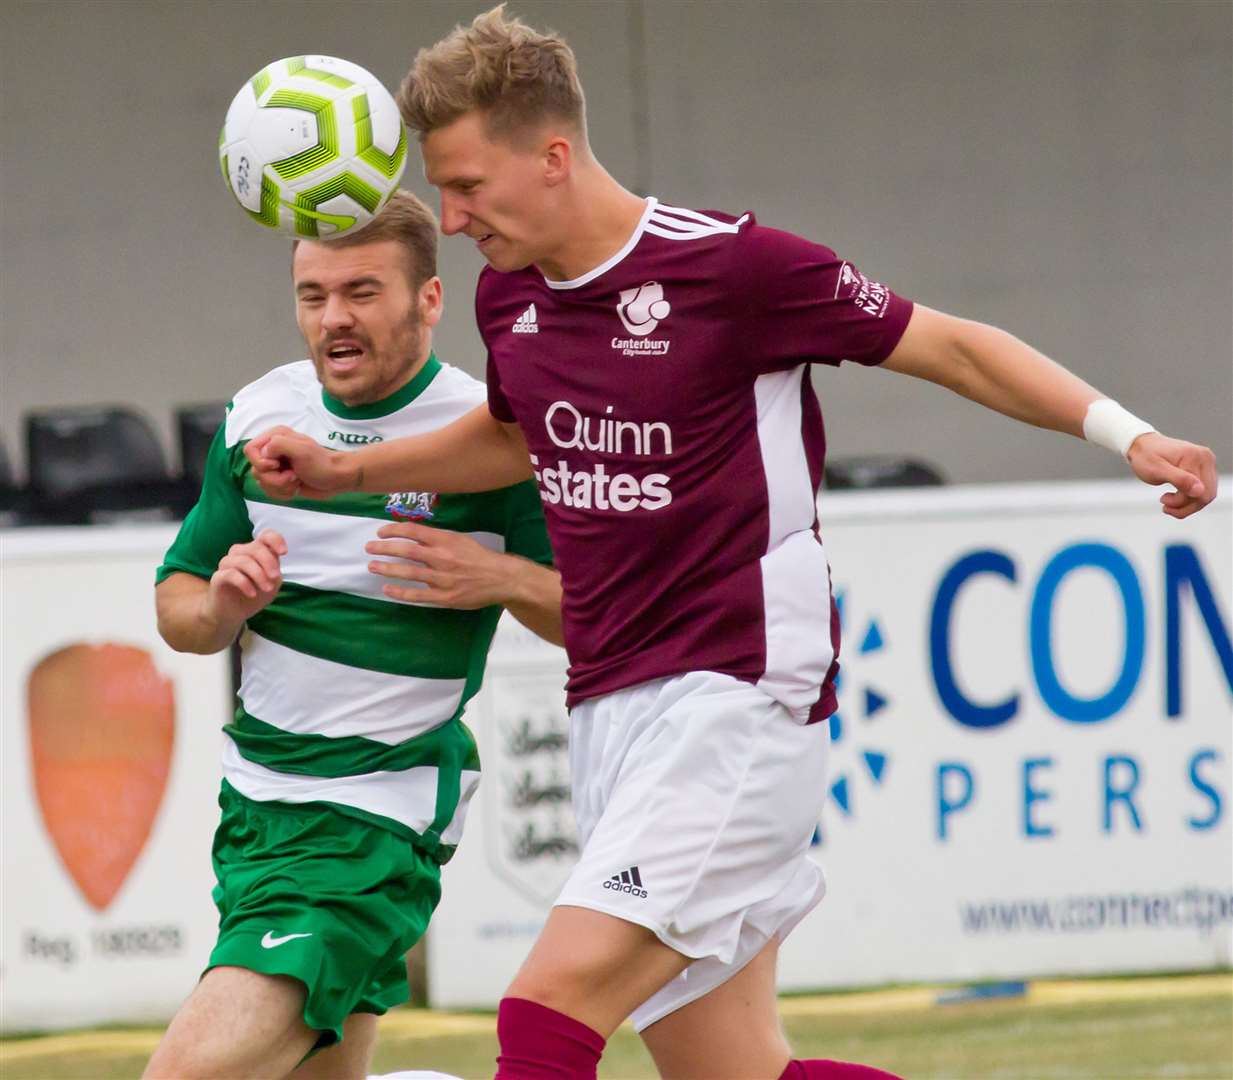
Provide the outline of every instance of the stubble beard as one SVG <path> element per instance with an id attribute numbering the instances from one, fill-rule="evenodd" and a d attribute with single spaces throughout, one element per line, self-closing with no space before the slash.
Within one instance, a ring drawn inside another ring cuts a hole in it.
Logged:
<path id="1" fill-rule="evenodd" d="M 413 309 L 398 327 L 388 348 L 378 350 L 369 334 L 340 335 L 353 337 L 363 345 L 366 359 L 355 375 L 367 376 L 362 385 L 354 385 L 351 378 L 329 376 L 326 355 L 330 344 L 324 344 L 314 354 L 313 360 L 319 382 L 330 395 L 349 407 L 371 404 L 383 400 L 405 385 L 408 373 L 418 362 L 428 329 Z"/>

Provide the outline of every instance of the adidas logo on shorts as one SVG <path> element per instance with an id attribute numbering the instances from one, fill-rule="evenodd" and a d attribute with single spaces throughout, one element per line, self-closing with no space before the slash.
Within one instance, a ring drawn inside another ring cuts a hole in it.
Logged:
<path id="1" fill-rule="evenodd" d="M 513 333 L 538 333 L 539 329 L 537 321 L 537 316 L 535 304 L 533 302 L 524 313 L 517 318 L 512 327 Z"/>
<path id="2" fill-rule="evenodd" d="M 648 894 L 642 884 L 638 867 L 634 866 L 602 882 L 604 888 L 642 898 L 646 898 Z"/>

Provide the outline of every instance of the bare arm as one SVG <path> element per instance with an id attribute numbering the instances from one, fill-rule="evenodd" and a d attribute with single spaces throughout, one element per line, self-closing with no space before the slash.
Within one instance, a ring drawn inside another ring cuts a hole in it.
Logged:
<path id="1" fill-rule="evenodd" d="M 901 340 L 882 367 L 931 381 L 1006 415 L 1040 427 L 1084 438 L 1084 422 L 1089 406 L 1105 396 L 1060 365 L 1013 336 L 997 328 L 952 316 L 917 305 Z M 1136 437 L 1126 455 L 1134 474 L 1148 484 L 1172 484 L 1177 489 L 1161 497 L 1165 513 L 1182 518 L 1200 509 L 1215 497 L 1217 477 L 1214 454 L 1207 448 L 1152 432 Z"/>
<path id="2" fill-rule="evenodd" d="M 465 535 L 408 522 L 387 524 L 377 532 L 380 539 L 367 543 L 368 554 L 386 557 L 369 562 L 370 571 L 391 579 L 382 591 L 391 598 L 437 604 L 445 607 L 471 609 L 497 604 L 505 607 L 519 621 L 541 637 L 556 644 L 563 644 L 560 576 L 557 571 L 519 556 L 491 551 Z"/>
<path id="3" fill-rule="evenodd" d="M 156 586 L 156 611 L 160 635 L 174 650 L 202 654 L 215 653 L 231 645 L 247 619 L 271 603 L 281 584 L 280 557 L 287 552 L 285 541 L 278 533 L 267 529 L 254 541 L 233 546 L 209 580 L 184 572 L 172 574 Z"/>
<path id="4" fill-rule="evenodd" d="M 259 483 L 269 495 L 285 500 L 300 495 L 311 498 L 325 498 L 346 491 L 388 492 L 402 490 L 428 490 L 445 493 L 465 493 L 492 490 L 529 478 L 532 474 L 526 443 L 517 425 L 499 422 L 485 406 L 479 406 L 449 425 L 427 434 L 368 445 L 353 452 L 328 451 L 309 438 L 284 427 L 274 428 L 250 441 L 244 449 Z"/>

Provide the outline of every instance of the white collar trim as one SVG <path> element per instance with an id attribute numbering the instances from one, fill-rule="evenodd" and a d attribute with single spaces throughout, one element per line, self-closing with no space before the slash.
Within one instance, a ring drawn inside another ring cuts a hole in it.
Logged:
<path id="1" fill-rule="evenodd" d="M 565 290 L 578 288 L 597 278 L 621 262 L 633 249 L 641 238 L 648 221 L 659 201 L 654 197 L 647 197 L 645 210 L 635 229 L 626 243 L 619 251 L 603 263 L 577 278 L 565 281 L 554 281 L 544 277 L 545 284 L 550 288 L 556 290 Z"/>

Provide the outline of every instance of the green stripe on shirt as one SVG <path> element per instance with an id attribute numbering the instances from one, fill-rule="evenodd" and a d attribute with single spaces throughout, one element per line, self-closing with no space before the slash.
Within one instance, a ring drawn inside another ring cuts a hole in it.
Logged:
<path id="1" fill-rule="evenodd" d="M 483 658 L 502 610 L 498 605 L 472 611 L 411 605 L 316 589 L 284 581 L 273 603 L 250 618 L 247 625 L 259 635 L 290 648 L 342 664 L 390 674 L 428 678 L 466 678 L 476 649 Z"/>

